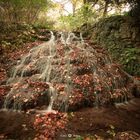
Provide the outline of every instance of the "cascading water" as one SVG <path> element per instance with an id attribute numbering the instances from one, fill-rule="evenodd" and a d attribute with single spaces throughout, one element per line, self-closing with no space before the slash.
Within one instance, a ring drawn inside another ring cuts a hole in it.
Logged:
<path id="1" fill-rule="evenodd" d="M 69 108 L 73 109 L 73 105 L 78 107 L 84 105 L 95 106 L 97 107 L 110 101 L 117 102 L 127 102 L 128 96 L 130 96 L 129 92 L 125 84 L 125 76 L 123 77 L 120 73 L 118 67 L 113 64 L 109 56 L 106 51 L 99 47 L 93 46 L 87 43 L 85 43 L 81 33 L 78 38 L 74 33 L 60 33 L 61 37 L 58 39 L 56 39 L 52 31 L 51 34 L 51 40 L 31 49 L 29 53 L 22 58 L 20 63 L 15 67 L 11 76 L 7 82 L 12 87 L 10 92 L 6 96 L 4 104 L 4 108 L 12 108 L 17 110 L 21 110 L 24 108 L 31 108 L 39 104 L 43 99 L 43 104 L 47 105 L 46 109 L 50 111 L 54 108 L 60 110 L 65 111 L 69 110 Z M 49 104 L 44 103 L 46 102 L 49 102 Z M 48 98 L 47 100 L 44 98 Z M 36 100 L 40 100 L 38 102 Z"/>
<path id="2" fill-rule="evenodd" d="M 35 67 L 36 67 L 35 65 L 37 64 L 37 69 L 41 72 L 41 76 L 40 74 L 39 79 L 43 80 L 44 81 L 49 82 L 51 69 L 52 67 L 51 62 L 53 58 L 55 55 L 55 35 L 54 37 L 53 32 L 51 32 L 51 37 L 50 41 L 41 45 L 30 50 L 29 54 L 23 57 L 20 64 L 14 68 L 16 69 L 14 70 L 12 75 L 9 79 L 7 83 L 11 83 L 15 81 L 17 82 L 13 85 L 13 86 L 11 90 L 7 95 L 4 104 L 4 108 L 8 108 L 11 103 L 11 99 L 10 101 L 11 96 L 14 96 L 14 92 L 17 90 L 14 86 L 15 84 L 22 83 L 23 78 L 28 75 L 25 74 L 28 73 L 28 68 Z M 13 109 L 21 109 L 22 103 L 17 101 L 19 100 L 17 99 L 18 100 L 14 100 L 13 107 Z M 44 65 L 40 65 L 38 60 L 43 59 L 41 58 L 46 58 L 46 62 L 44 67 Z M 51 89 L 51 87 L 50 90 L 49 90 L 52 96 Z M 45 54 L 44 55 L 45 50 L 47 54 Z M 48 53 L 48 49 L 49 50 L 49 54 Z M 44 56 L 47 55 L 48 54 L 46 57 Z M 17 79 L 19 80 L 16 80 Z"/>

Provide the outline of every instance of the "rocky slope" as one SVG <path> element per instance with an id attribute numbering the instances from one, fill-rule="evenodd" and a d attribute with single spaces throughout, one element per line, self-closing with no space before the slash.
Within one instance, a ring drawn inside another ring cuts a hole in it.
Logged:
<path id="1" fill-rule="evenodd" d="M 130 16 L 115 16 L 107 18 L 101 20 L 95 24 L 89 26 L 89 29 L 86 29 L 84 25 L 81 29 L 83 33 L 84 34 L 92 39 L 94 43 L 100 44 L 103 47 L 107 48 L 110 53 L 116 62 L 117 62 L 123 65 L 124 69 L 129 73 L 133 75 L 140 76 L 140 37 L 139 39 L 140 33 L 140 24 L 139 20 Z"/>

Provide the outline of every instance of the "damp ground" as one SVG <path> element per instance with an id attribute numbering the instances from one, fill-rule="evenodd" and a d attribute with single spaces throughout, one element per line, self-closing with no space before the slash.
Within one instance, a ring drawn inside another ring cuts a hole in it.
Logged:
<path id="1" fill-rule="evenodd" d="M 97 108 L 84 108 L 78 111 L 74 112 L 69 112 L 68 115 L 68 121 L 66 124 L 65 130 L 59 132 L 55 138 L 57 140 L 65 140 L 83 136 L 83 137 L 88 136 L 94 136 L 96 135 L 101 137 L 105 139 L 111 138 L 119 132 L 126 131 L 133 131 L 139 134 L 140 134 L 140 109 L 139 111 L 140 105 L 140 101 L 139 99 L 135 99 L 133 100 L 127 104 L 123 104 L 116 106 L 118 107 Z M 5 139 L 22 140 L 32 140 L 35 136 L 36 132 L 33 126 L 34 119 L 37 114 L 37 112 L 31 112 L 31 113 L 8 111 L 2 111 L 1 109 L 0 114 L 0 139 L 7 140 Z"/>

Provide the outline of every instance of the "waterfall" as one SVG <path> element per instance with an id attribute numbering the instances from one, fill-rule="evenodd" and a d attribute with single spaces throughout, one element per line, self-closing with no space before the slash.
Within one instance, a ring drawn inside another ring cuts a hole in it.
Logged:
<path id="1" fill-rule="evenodd" d="M 49 111 L 53 111 L 53 106 L 60 106 L 57 108 L 64 108 L 61 110 L 67 111 L 69 107 L 71 98 L 73 98 L 78 94 L 72 92 L 77 91 L 81 93 L 87 98 L 90 94 L 95 101 L 91 104 L 97 107 L 99 106 L 103 99 L 103 98 L 100 98 L 100 94 L 107 94 L 105 98 L 110 98 L 114 97 L 116 102 L 127 102 L 128 91 L 124 88 L 124 84 L 122 84 L 124 80 L 120 77 L 118 69 L 113 67 L 112 62 L 109 56 L 102 53 L 101 48 L 97 48 L 86 43 L 83 38 L 81 32 L 78 38 L 73 32 L 61 32 L 60 35 L 61 35 L 59 39 L 56 38 L 52 31 L 50 31 L 51 37 L 49 41 L 42 44 L 31 49 L 28 54 L 21 58 L 21 62 L 14 67 L 13 72 L 6 83 L 12 87 L 10 91 L 6 96 L 3 107 L 6 108 L 10 108 L 18 110 L 22 110 L 23 106 L 25 106 L 25 103 L 33 99 L 37 95 L 36 91 L 29 90 L 30 85 L 27 81 L 35 83 L 40 82 L 49 86 L 48 89 L 46 87 L 43 92 L 49 96 L 43 96 L 42 98 L 50 98 L 49 105 L 45 108 Z M 123 89 L 121 94 L 118 89 Z M 40 89 L 39 87 L 35 90 L 39 91 Z M 90 87 L 86 86 L 87 83 Z"/>

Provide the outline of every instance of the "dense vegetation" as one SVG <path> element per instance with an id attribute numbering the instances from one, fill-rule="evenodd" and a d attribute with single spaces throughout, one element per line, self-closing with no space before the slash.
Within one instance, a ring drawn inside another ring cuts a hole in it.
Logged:
<path id="1" fill-rule="evenodd" d="M 83 30 L 83 34 L 90 36 L 94 43 L 100 44 L 102 46 L 108 49 L 108 50 L 112 56 L 112 57 L 116 62 L 120 63 L 124 67 L 127 72 L 133 75 L 140 75 L 140 56 L 140 48 L 139 50 L 140 41 L 139 37 L 140 33 L 140 29 L 139 20 L 137 20 L 130 16 L 126 15 L 125 16 L 117 15 L 119 16 L 114 16 L 107 18 L 101 20 L 95 24 L 89 26 L 87 31 L 84 26 L 80 29 Z"/>
<path id="2" fill-rule="evenodd" d="M 1 31 L 0 36 L 0 49 L 3 53 L 8 50 L 13 50 L 24 45 L 25 43 L 34 41 L 37 39 L 45 40 L 45 36 L 41 36 L 48 32 L 43 29 L 52 29 L 65 30 L 69 31 L 72 30 L 77 31 L 81 31 L 86 34 L 92 38 L 94 42 L 103 46 L 108 49 L 110 53 L 117 62 L 123 65 L 123 66 L 127 72 L 133 75 L 140 75 L 139 66 L 140 59 L 139 58 L 139 29 L 139 21 L 140 13 L 139 15 L 140 3 L 138 0 L 126 0 L 122 1 L 116 0 L 85 0 L 81 1 L 73 0 L 67 1 L 72 5 L 72 10 L 71 12 L 66 9 L 64 3 L 68 2 L 63 0 L 63 3 L 55 3 L 49 0 L 33 0 L 29 1 L 23 0 L 9 0 L 11 1 L 0 0 L 0 27 Z M 57 13 L 51 14 L 47 14 L 51 9 L 58 10 L 61 15 L 56 18 L 52 17 Z M 129 2 L 129 11 L 127 12 L 123 10 Z M 122 16 L 116 16 L 120 14 Z"/>
<path id="3" fill-rule="evenodd" d="M 16 23 L 22 23 L 24 22 L 29 24 L 33 24 L 38 21 L 39 17 L 39 14 L 47 11 L 50 6 L 51 6 L 51 2 L 48 0 L 29 0 L 31 1 L 25 0 L 0 0 L 0 21 L 2 22 L 6 22 L 7 24 Z"/>

